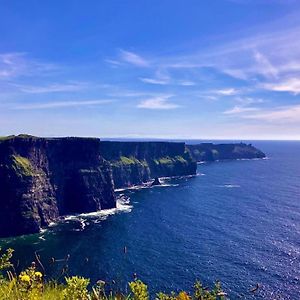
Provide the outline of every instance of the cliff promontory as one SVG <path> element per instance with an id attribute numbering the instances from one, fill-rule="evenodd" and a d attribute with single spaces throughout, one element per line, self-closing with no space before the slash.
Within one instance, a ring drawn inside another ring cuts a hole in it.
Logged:
<path id="1" fill-rule="evenodd" d="M 200 144 L 188 145 L 186 146 L 191 155 L 197 162 L 206 161 L 226 160 L 231 159 L 248 159 L 263 158 L 267 156 L 264 153 L 255 147 L 251 144 L 239 143 L 217 144 L 209 143 L 202 143 Z"/>

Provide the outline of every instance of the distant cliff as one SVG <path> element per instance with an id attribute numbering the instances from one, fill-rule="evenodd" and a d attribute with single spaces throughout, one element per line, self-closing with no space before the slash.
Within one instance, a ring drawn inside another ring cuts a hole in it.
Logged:
<path id="1" fill-rule="evenodd" d="M 111 164 L 115 188 L 126 187 L 134 185 L 138 185 L 148 181 L 156 177 L 165 177 L 191 175 L 196 174 L 197 167 L 195 162 L 185 147 L 185 143 L 161 142 L 121 142 L 103 141 L 101 144 L 101 155 Z"/>
<path id="2" fill-rule="evenodd" d="M 96 211 L 100 209 L 112 208 L 116 206 L 111 170 L 110 165 L 100 156 L 100 139 L 66 138 L 48 139 L 25 136 L 17 137 L 11 137 L 0 140 L 0 236 L 17 235 L 38 232 L 42 226 L 47 226 L 50 222 L 54 221 L 61 215 Z"/>
<path id="3" fill-rule="evenodd" d="M 240 143 L 222 144 L 204 143 L 193 145 L 186 145 L 187 149 L 191 155 L 197 162 L 206 161 L 226 160 L 231 159 L 247 159 L 264 158 L 265 154 L 261 151 L 250 144 Z"/>

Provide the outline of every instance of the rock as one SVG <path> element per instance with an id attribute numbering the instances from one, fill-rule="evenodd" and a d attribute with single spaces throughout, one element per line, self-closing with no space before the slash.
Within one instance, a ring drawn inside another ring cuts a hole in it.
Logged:
<path id="1" fill-rule="evenodd" d="M 161 185 L 161 183 L 158 177 L 157 176 L 153 182 L 152 182 L 151 186 L 156 186 Z"/>

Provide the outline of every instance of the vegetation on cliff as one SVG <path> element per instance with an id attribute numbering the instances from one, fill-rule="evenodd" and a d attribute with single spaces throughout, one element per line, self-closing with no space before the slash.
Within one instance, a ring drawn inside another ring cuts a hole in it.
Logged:
<path id="1" fill-rule="evenodd" d="M 0 142 L 0 236 L 2 237 L 34 233 L 39 232 L 41 228 L 45 227 L 63 215 L 77 213 L 92 212 L 102 209 L 116 208 L 116 202 L 110 165 L 100 155 L 100 139 L 86 138 L 40 138 L 23 135 L 5 139 Z"/>
<path id="2" fill-rule="evenodd" d="M 115 289 L 101 280 L 92 286 L 89 279 L 77 276 L 65 277 L 65 280 L 62 284 L 52 280 L 45 280 L 45 275 L 42 270 L 39 270 L 38 265 L 42 266 L 40 261 L 33 262 L 30 267 L 18 274 L 17 275 L 11 262 L 13 251 L 10 249 L 0 256 L 0 300 L 101 300 L 148 300 L 155 297 L 150 297 L 148 290 L 147 285 L 135 277 L 133 281 L 129 283 L 130 293 L 124 293 Z M 168 294 L 161 292 L 156 294 L 155 299 L 160 300 L 221 300 L 225 299 L 225 294 L 222 290 L 219 282 L 216 283 L 214 289 L 210 290 L 197 281 L 194 286 L 194 290 L 191 294 L 187 292 L 183 291 Z"/>
<path id="3" fill-rule="evenodd" d="M 31 163 L 27 158 L 17 155 L 12 155 L 11 158 L 12 162 L 11 164 L 12 168 L 18 176 L 33 176 L 34 174 L 33 168 Z"/>
<path id="4" fill-rule="evenodd" d="M 129 166 L 137 164 L 141 164 L 139 165 L 146 167 L 148 166 L 147 161 L 143 160 L 140 160 L 132 156 L 128 157 L 124 156 L 120 156 L 120 159 L 118 160 L 114 160 L 109 163 L 114 167 Z"/>

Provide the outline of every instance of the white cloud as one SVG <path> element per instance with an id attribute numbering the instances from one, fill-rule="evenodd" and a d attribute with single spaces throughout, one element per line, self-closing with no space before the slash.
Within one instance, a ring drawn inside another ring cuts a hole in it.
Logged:
<path id="1" fill-rule="evenodd" d="M 20 85 L 16 85 L 20 90 L 21 92 L 35 94 L 49 93 L 58 92 L 67 92 L 78 91 L 87 88 L 88 84 L 81 82 L 73 82 L 75 83 L 59 84 L 52 84 L 41 86 L 32 86 Z"/>
<path id="2" fill-rule="evenodd" d="M 123 50 L 120 50 L 120 56 L 121 60 L 122 60 L 130 64 L 140 67 L 147 67 L 149 66 L 149 62 L 137 54 L 135 53 Z"/>
<path id="3" fill-rule="evenodd" d="M 96 100 L 76 101 L 61 101 L 45 103 L 28 104 L 22 105 L 17 105 L 12 109 L 21 110 L 32 110 L 49 109 L 60 108 L 71 107 L 94 106 L 106 104 L 111 103 L 114 101 L 112 100 L 105 99 L 103 100 Z"/>
<path id="4" fill-rule="evenodd" d="M 234 88 L 229 88 L 227 89 L 223 89 L 214 91 L 214 93 L 218 94 L 219 95 L 226 96 L 230 96 L 235 95 L 239 93 L 239 90 L 238 90 Z"/>
<path id="5" fill-rule="evenodd" d="M 267 78 L 277 78 L 278 76 L 279 71 L 273 66 L 267 58 L 266 56 L 265 56 L 261 53 L 257 51 L 256 51 L 254 55 L 254 57 L 258 65 L 256 70 Z"/>
<path id="6" fill-rule="evenodd" d="M 31 59 L 26 53 L 12 52 L 14 53 L 0 53 L 0 80 L 9 80 L 16 77 L 21 76 L 33 76 L 33 75 L 49 73 L 51 71 L 59 69 L 56 65 Z"/>
<path id="7" fill-rule="evenodd" d="M 175 69 L 185 73 L 197 70 L 204 70 L 206 74 L 209 72 L 216 73 L 222 73 L 241 80 L 246 81 L 251 84 L 256 88 L 260 88 L 259 84 L 264 83 L 273 83 L 272 81 L 279 81 L 287 78 L 300 77 L 300 45 L 298 41 L 300 30 L 299 14 L 295 13 L 296 15 L 276 20 L 272 23 L 250 29 L 244 33 L 240 32 L 238 37 L 234 38 L 230 41 L 224 42 L 215 46 L 210 46 L 183 56 L 176 56 L 162 57 L 156 60 L 157 65 L 170 70 Z"/>
<path id="8" fill-rule="evenodd" d="M 160 85 L 165 85 L 169 84 L 169 81 L 164 79 L 148 78 L 140 78 L 141 81 L 145 83 L 155 84 Z"/>
<path id="9" fill-rule="evenodd" d="M 259 109 L 255 107 L 248 107 L 238 106 L 234 106 L 232 109 L 224 111 L 223 114 L 238 114 L 245 113 L 249 112 L 258 111 Z"/>
<path id="10" fill-rule="evenodd" d="M 175 109 L 179 107 L 181 107 L 177 104 L 171 102 L 167 99 L 171 97 L 170 95 L 166 96 L 163 96 L 151 98 L 144 100 L 136 106 L 139 108 L 155 110 L 166 110 Z"/>
<path id="11" fill-rule="evenodd" d="M 161 85 L 165 85 L 170 84 L 172 80 L 169 74 L 166 70 L 159 68 L 158 68 L 155 73 L 155 76 L 151 78 L 139 78 L 142 82 L 147 83 Z"/>
<path id="12" fill-rule="evenodd" d="M 239 103 L 243 105 L 248 105 L 253 104 L 264 103 L 265 101 L 265 100 L 261 98 L 245 97 L 236 97 L 234 100 Z"/>
<path id="13" fill-rule="evenodd" d="M 105 59 L 104 61 L 109 64 L 110 64 L 115 67 L 123 65 L 122 64 L 122 63 L 116 60 L 109 59 Z"/>
<path id="14" fill-rule="evenodd" d="M 291 106 L 284 106 L 274 109 L 267 110 L 262 112 L 258 112 L 253 114 L 246 115 L 243 117 L 249 119 L 253 119 L 271 122 L 293 123 L 300 123 L 300 105 L 295 105 Z"/>
<path id="15" fill-rule="evenodd" d="M 188 81 L 182 80 L 184 81 L 179 81 L 178 84 L 182 86 L 195 86 L 196 84 L 196 83 L 192 81 Z"/>
<path id="16" fill-rule="evenodd" d="M 280 82 L 274 83 L 266 83 L 262 85 L 262 87 L 268 90 L 282 92 L 290 92 L 294 94 L 299 94 L 300 92 L 300 77 L 298 78 L 291 78 L 284 80 Z"/>

